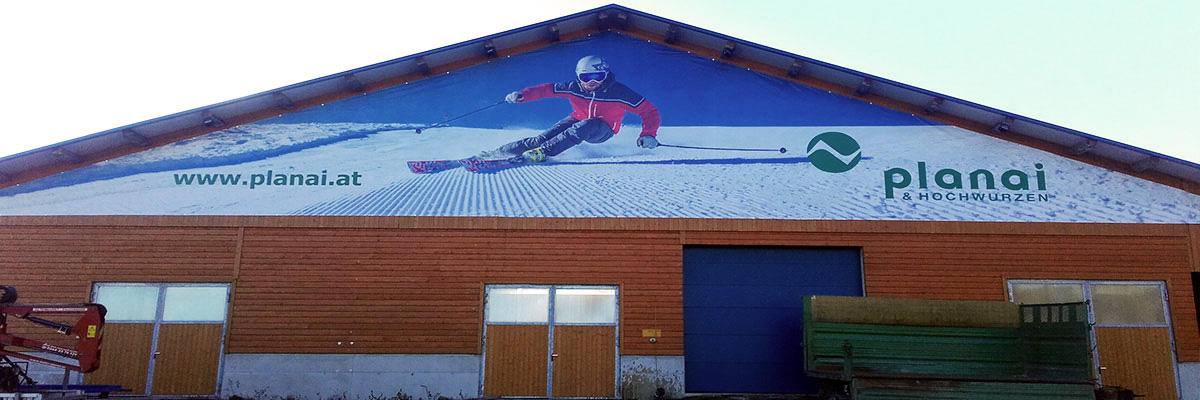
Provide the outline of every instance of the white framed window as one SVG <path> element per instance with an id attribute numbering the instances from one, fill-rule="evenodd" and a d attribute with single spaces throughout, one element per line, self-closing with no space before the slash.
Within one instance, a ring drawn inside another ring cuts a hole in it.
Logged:
<path id="1" fill-rule="evenodd" d="M 1090 290 L 1096 325 L 1104 325 L 1163 326 L 1167 325 L 1165 306 L 1161 285 L 1106 283 L 1091 284 Z"/>
<path id="2" fill-rule="evenodd" d="M 487 290 L 485 317 L 487 323 L 549 323 L 550 288 L 544 287 L 497 287 Z"/>
<path id="3" fill-rule="evenodd" d="M 560 288 L 555 290 L 555 300 L 554 316 L 556 324 L 611 324 L 616 323 L 617 313 L 616 289 L 606 288 Z"/>
<path id="4" fill-rule="evenodd" d="M 1011 301 L 1020 304 L 1045 304 L 1079 302 L 1085 301 L 1084 287 L 1083 283 L 1060 283 L 1019 281 L 1011 283 Z"/>
<path id="5" fill-rule="evenodd" d="M 1165 286 L 1163 282 L 1138 281 L 1009 280 L 1009 300 L 1021 304 L 1039 304 L 1088 301 L 1089 305 L 1089 321 L 1097 326 L 1157 327 L 1169 327 L 1169 316 L 1166 300 Z"/>
<path id="6" fill-rule="evenodd" d="M 196 322 L 223 323 L 227 316 L 229 293 L 229 284 L 173 284 L 151 283 L 96 283 L 93 292 L 93 302 L 104 305 L 107 311 L 106 322 Z"/>
<path id="7" fill-rule="evenodd" d="M 615 325 L 618 321 L 618 288 L 613 286 L 591 286 L 491 285 L 486 288 L 485 309 L 484 319 L 486 324 L 541 324 L 564 325 Z"/>
<path id="8" fill-rule="evenodd" d="M 159 285 L 137 284 L 97 284 L 94 293 L 94 302 L 104 305 L 107 312 L 105 319 L 109 322 L 129 322 L 140 321 L 151 322 L 156 320 L 160 294 L 160 289 Z"/>
<path id="9" fill-rule="evenodd" d="M 185 321 L 194 322 L 221 322 L 225 320 L 227 307 L 228 287 L 221 284 L 221 286 L 166 286 L 164 295 L 162 320 L 173 322 Z"/>

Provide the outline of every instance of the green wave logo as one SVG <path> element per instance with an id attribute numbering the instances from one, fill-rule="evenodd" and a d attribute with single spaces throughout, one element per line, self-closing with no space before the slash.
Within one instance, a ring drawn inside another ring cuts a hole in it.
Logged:
<path id="1" fill-rule="evenodd" d="M 848 171 L 855 167 L 861 159 L 861 149 L 857 141 L 848 135 L 840 132 L 826 132 L 818 135 L 811 140 L 807 147 L 809 161 L 820 170 L 831 173 L 840 173 Z"/>

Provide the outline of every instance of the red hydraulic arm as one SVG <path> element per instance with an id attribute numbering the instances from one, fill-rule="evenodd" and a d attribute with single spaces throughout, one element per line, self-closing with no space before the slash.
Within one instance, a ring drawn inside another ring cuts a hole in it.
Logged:
<path id="1" fill-rule="evenodd" d="M 21 304 L 13 303 L 16 299 L 14 288 L 0 286 L 0 357 L 8 356 L 59 367 L 85 373 L 94 371 L 99 367 L 102 333 L 106 311 L 103 305 L 94 303 L 76 304 Z M 74 337 L 78 341 L 75 349 L 67 348 L 32 339 L 15 336 L 7 332 L 8 318 L 17 318 L 55 329 L 58 333 Z M 37 315 L 80 315 L 72 325 L 42 318 Z M 77 361 L 73 364 L 41 356 L 36 353 L 22 353 L 14 350 L 33 350 L 49 353 Z"/>

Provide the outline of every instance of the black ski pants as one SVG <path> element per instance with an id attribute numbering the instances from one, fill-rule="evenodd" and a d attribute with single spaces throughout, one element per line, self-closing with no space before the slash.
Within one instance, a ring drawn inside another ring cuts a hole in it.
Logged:
<path id="1" fill-rule="evenodd" d="M 572 117 L 566 117 L 539 135 L 519 140 L 500 146 L 499 150 L 518 155 L 528 150 L 538 147 L 542 147 L 547 156 L 554 156 L 585 141 L 589 143 L 603 143 L 616 134 L 603 120 L 596 118 L 588 119 L 581 121 Z"/>

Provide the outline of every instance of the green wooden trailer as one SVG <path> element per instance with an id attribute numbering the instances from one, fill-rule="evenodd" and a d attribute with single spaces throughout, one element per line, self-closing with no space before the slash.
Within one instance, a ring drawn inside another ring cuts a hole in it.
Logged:
<path id="1" fill-rule="evenodd" d="M 956 301 L 824 296 L 809 296 L 804 299 L 804 337 L 806 373 L 824 380 L 821 395 L 822 399 L 1095 399 L 1091 355 L 1091 346 L 1086 303 L 1026 305 L 992 301 Z"/>

